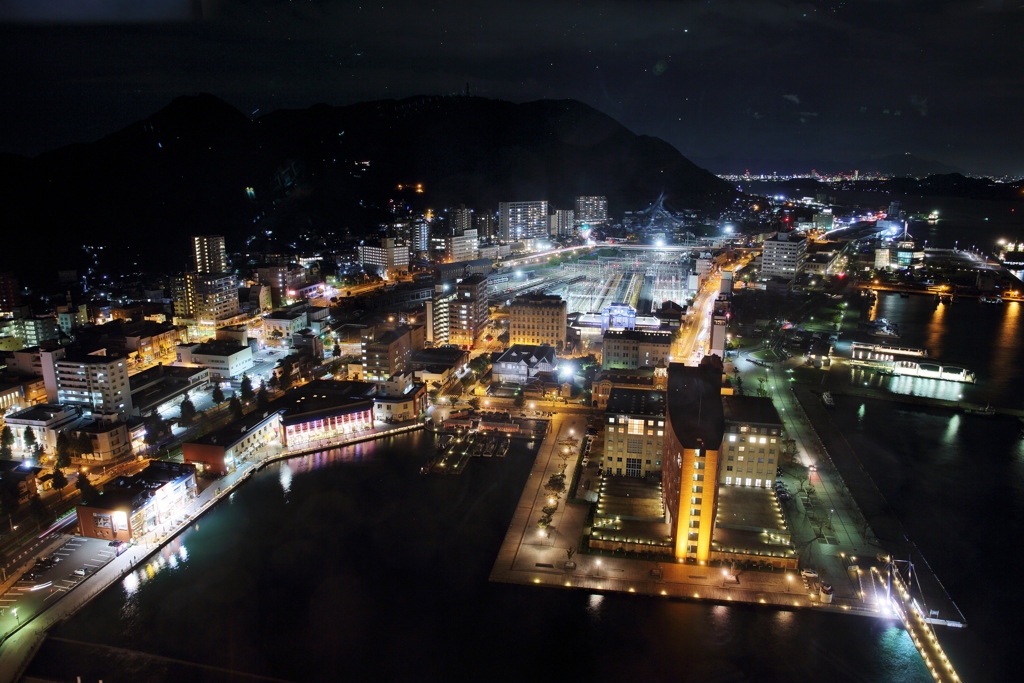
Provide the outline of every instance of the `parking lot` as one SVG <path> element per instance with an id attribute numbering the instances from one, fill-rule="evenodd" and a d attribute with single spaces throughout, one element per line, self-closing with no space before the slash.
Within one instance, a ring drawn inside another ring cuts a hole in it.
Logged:
<path id="1" fill-rule="evenodd" d="M 31 569 L 4 594 L 0 598 L 0 636 L 38 613 L 53 601 L 85 579 L 116 556 L 116 549 L 106 541 L 75 536 L 65 536 L 65 542 L 47 558 L 53 560 L 52 566 L 45 568 L 46 562 Z"/>

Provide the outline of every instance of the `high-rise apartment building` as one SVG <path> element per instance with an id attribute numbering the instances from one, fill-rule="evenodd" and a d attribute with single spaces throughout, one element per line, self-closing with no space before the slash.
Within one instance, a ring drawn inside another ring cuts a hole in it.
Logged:
<path id="1" fill-rule="evenodd" d="M 662 494 L 674 541 L 674 555 L 678 560 L 705 563 L 709 560 L 717 507 L 719 462 L 725 427 L 721 392 L 722 370 L 708 361 L 696 367 L 688 367 L 679 362 L 669 365 L 666 400 L 666 424 L 662 460 Z"/>
<path id="2" fill-rule="evenodd" d="M 454 233 L 458 234 L 473 228 L 473 211 L 461 204 L 458 208 L 450 209 L 449 214 L 450 223 Z"/>
<path id="3" fill-rule="evenodd" d="M 424 217 L 418 217 L 414 221 L 410 231 L 411 239 L 410 249 L 415 254 L 428 251 L 430 238 L 430 225 Z"/>
<path id="4" fill-rule="evenodd" d="M 493 213 L 486 212 L 474 215 L 474 224 L 478 232 L 479 239 L 491 240 L 498 235 L 497 226 Z"/>
<path id="5" fill-rule="evenodd" d="M 11 316 L 15 308 L 20 306 L 20 297 L 18 281 L 14 273 L 8 272 L 0 272 L 0 317 Z"/>
<path id="6" fill-rule="evenodd" d="M 574 211 L 570 210 L 556 209 L 550 217 L 550 235 L 560 237 L 567 237 L 572 235 L 574 231 Z"/>
<path id="7" fill-rule="evenodd" d="M 257 278 L 259 283 L 270 287 L 272 307 L 279 308 L 285 305 L 286 300 L 294 297 L 297 291 L 305 287 L 307 273 L 305 269 L 294 264 L 284 265 L 265 264 L 257 267 Z"/>
<path id="8" fill-rule="evenodd" d="M 806 238 L 792 233 L 779 233 L 763 242 L 761 273 L 762 278 L 778 277 L 785 279 L 793 279 L 802 271 L 806 257 Z"/>
<path id="9" fill-rule="evenodd" d="M 376 269 L 380 274 L 386 278 L 395 276 L 402 272 L 408 271 L 409 265 L 409 246 L 396 239 L 392 238 L 386 238 L 378 245 L 358 245 L 360 263 L 364 266 L 368 266 Z"/>
<path id="10" fill-rule="evenodd" d="M 510 316 L 510 344 L 519 344 L 532 345 L 547 344 L 559 350 L 563 348 L 566 340 L 567 322 L 567 303 L 558 295 L 526 295 L 516 297 L 511 305 Z"/>
<path id="11" fill-rule="evenodd" d="M 132 405 L 126 359 L 120 356 L 108 355 L 106 349 L 88 354 L 66 354 L 66 350 L 62 348 L 51 351 L 40 350 L 40 360 L 43 379 L 49 403 L 81 406 L 86 412 L 102 418 L 126 420 L 131 413 Z"/>
<path id="12" fill-rule="evenodd" d="M 487 278 L 481 275 L 472 275 L 457 284 L 455 298 L 449 302 L 449 343 L 457 346 L 472 347 L 488 322 Z"/>
<path id="13" fill-rule="evenodd" d="M 456 234 L 444 237 L 444 258 L 445 262 L 450 263 L 472 260 L 477 258 L 479 246 L 476 229 L 469 229 L 457 232 Z"/>
<path id="14" fill-rule="evenodd" d="M 394 330 L 387 330 L 375 336 L 365 337 L 361 340 L 361 350 L 363 373 L 363 377 L 366 381 L 383 382 L 395 375 L 405 372 L 409 367 L 412 351 L 412 341 L 409 328 L 401 327 Z"/>
<path id="15" fill-rule="evenodd" d="M 575 208 L 574 217 L 576 222 L 581 225 L 592 225 L 605 223 L 608 219 L 608 204 L 606 196 L 580 196 L 575 198 Z"/>
<path id="16" fill-rule="evenodd" d="M 188 273 L 173 280 L 172 285 L 173 292 L 175 317 L 197 320 L 201 326 L 214 327 L 220 322 L 238 316 L 240 309 L 237 283 L 233 275 L 223 274 Z"/>
<path id="17" fill-rule="evenodd" d="M 433 296 L 425 302 L 425 314 L 426 318 L 425 331 L 425 338 L 430 346 L 443 346 L 449 344 L 449 324 L 450 304 L 456 297 L 456 289 L 452 284 L 443 283 L 435 285 Z"/>
<path id="18" fill-rule="evenodd" d="M 209 235 L 205 236 L 196 236 L 192 237 L 193 245 L 193 271 L 201 274 L 214 274 L 227 272 L 227 262 L 224 237 L 219 235 Z"/>
<path id="19" fill-rule="evenodd" d="M 544 237 L 549 234 L 548 201 L 522 201 L 518 202 L 499 202 L 499 238 L 504 242 L 513 242 Z"/>

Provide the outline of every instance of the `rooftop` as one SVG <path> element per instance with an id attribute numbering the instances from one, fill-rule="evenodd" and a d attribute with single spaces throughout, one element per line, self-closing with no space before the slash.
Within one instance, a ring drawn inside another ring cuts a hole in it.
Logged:
<path id="1" fill-rule="evenodd" d="M 782 421 L 770 398 L 744 395 L 723 395 L 722 400 L 723 410 L 725 421 L 731 423 L 750 423 L 782 426 Z"/>
<path id="2" fill-rule="evenodd" d="M 58 416 L 70 413 L 75 413 L 75 409 L 53 404 L 39 404 L 7 416 L 7 419 L 35 421 L 40 422 L 46 422 L 51 420 Z"/>
<path id="3" fill-rule="evenodd" d="M 244 438 L 262 422 L 277 414 L 278 410 L 266 409 L 262 411 L 258 410 L 243 416 L 241 419 L 233 421 L 221 428 L 188 442 L 206 445 L 219 445 L 227 449 L 236 442 Z"/>
<path id="4" fill-rule="evenodd" d="M 665 415 L 665 407 L 664 392 L 639 388 L 635 389 L 616 387 L 611 390 L 607 405 L 607 412 L 623 414 L 661 416 Z"/>
<path id="5" fill-rule="evenodd" d="M 426 366 L 435 365 L 450 367 L 455 364 L 467 354 L 467 352 L 454 346 L 442 346 L 423 349 L 413 353 L 411 359 L 413 364 Z"/>
<path id="6" fill-rule="evenodd" d="M 534 294 L 527 294 L 515 297 L 513 301 L 513 307 L 517 304 L 547 305 L 556 306 L 565 306 L 566 303 L 561 296 L 556 295 Z"/>
<path id="7" fill-rule="evenodd" d="M 607 380 L 616 383 L 624 383 L 641 385 L 649 385 L 653 384 L 654 372 L 654 368 L 639 368 L 635 369 L 610 369 L 602 370 L 595 375 L 594 383 Z"/>
<path id="8" fill-rule="evenodd" d="M 316 380 L 290 391 L 284 396 L 272 402 L 270 408 L 281 412 L 285 423 L 304 420 L 317 413 L 337 412 L 339 408 L 349 408 L 356 409 L 361 404 L 370 405 L 376 392 L 376 385 L 368 382 L 335 380 Z"/>
<path id="9" fill-rule="evenodd" d="M 131 476 L 121 476 L 114 479 L 103 487 L 104 497 L 107 493 L 120 490 L 132 492 L 153 491 L 160 488 L 170 482 L 174 482 L 195 475 L 195 466 L 191 464 L 157 460 L 153 460 L 140 472 Z"/>
<path id="10" fill-rule="evenodd" d="M 470 286 L 477 285 L 487 282 L 487 277 L 483 275 L 478 274 L 474 274 L 462 280 L 459 284 L 459 286 L 472 285 Z"/>
<path id="11" fill-rule="evenodd" d="M 696 367 L 688 367 L 680 363 L 672 363 L 668 369 L 667 398 L 669 423 L 675 436 L 684 448 L 693 449 L 709 447 L 718 448 L 722 441 L 724 433 L 724 420 L 721 391 L 722 381 L 722 370 L 706 362 Z"/>
<path id="12" fill-rule="evenodd" d="M 631 340 L 655 343 L 661 343 L 670 344 L 674 333 L 667 331 L 633 329 L 631 330 L 609 330 L 604 333 L 604 340 Z"/>
<path id="13" fill-rule="evenodd" d="M 192 354 L 219 356 L 229 356 L 249 348 L 233 340 L 212 340 L 197 345 L 192 348 Z"/>
<path id="14" fill-rule="evenodd" d="M 532 365 L 545 360 L 554 365 L 556 358 L 556 353 L 555 348 L 547 344 L 537 345 L 514 344 L 498 358 L 498 362 L 507 363 L 514 363 L 523 362 Z"/>
<path id="15" fill-rule="evenodd" d="M 300 310 L 284 310 L 284 309 L 272 312 L 265 317 L 265 320 L 287 320 L 289 321 L 294 320 L 306 314 L 306 310 L 304 308 Z"/>

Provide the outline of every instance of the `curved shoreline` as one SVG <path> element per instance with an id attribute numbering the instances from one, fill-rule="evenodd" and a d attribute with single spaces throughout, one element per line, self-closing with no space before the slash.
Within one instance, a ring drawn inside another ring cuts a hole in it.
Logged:
<path id="1" fill-rule="evenodd" d="M 49 630 L 77 614 L 80 610 L 140 565 L 146 562 L 185 531 L 252 476 L 270 464 L 327 450 L 345 447 L 424 429 L 423 423 L 415 423 L 383 431 L 377 431 L 335 444 L 306 447 L 296 451 L 282 451 L 259 460 L 240 470 L 234 480 L 218 492 L 214 492 L 211 497 L 177 527 L 152 545 L 139 546 L 112 560 L 78 584 L 75 589 L 87 588 L 91 589 L 76 594 L 74 590 L 63 593 L 45 610 L 31 617 L 0 639 L 0 681 L 16 681 L 20 679 L 45 640 Z M 53 614 L 63 606 L 67 607 L 59 614 Z M 70 596 L 82 598 L 68 602 Z M 215 486 L 213 482 L 204 492 Z"/>

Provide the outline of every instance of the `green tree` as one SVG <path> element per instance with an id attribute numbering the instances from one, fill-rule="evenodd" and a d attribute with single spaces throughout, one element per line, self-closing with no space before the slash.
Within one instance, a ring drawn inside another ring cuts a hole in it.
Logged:
<path id="1" fill-rule="evenodd" d="M 100 493 L 91 482 L 85 473 L 79 473 L 76 483 L 76 488 L 81 492 L 82 498 L 82 503 L 94 503 L 99 498 Z"/>
<path id="2" fill-rule="evenodd" d="M 294 368 L 294 362 L 289 355 L 280 360 L 280 369 L 279 384 L 282 390 L 286 390 L 292 386 L 293 380 L 292 376 Z"/>
<path id="3" fill-rule="evenodd" d="M 13 457 L 13 453 L 10 445 L 5 444 L 1 444 L 0 447 L 0 459 L 5 460 L 11 460 Z"/>
<path id="4" fill-rule="evenodd" d="M 229 406 L 232 417 L 236 420 L 241 419 L 243 415 L 243 408 L 240 399 L 235 395 L 233 393 L 229 401 Z"/>
<path id="5" fill-rule="evenodd" d="M 9 519 L 17 513 L 20 504 L 19 497 L 19 492 L 17 484 L 13 479 L 6 478 L 0 480 L 0 509 L 9 516 Z M 11 524 L 13 532 L 13 521 Z"/>
<path id="6" fill-rule="evenodd" d="M 255 396 L 251 380 L 246 373 L 244 374 L 240 384 L 241 398 L 242 400 L 247 401 L 251 400 Z"/>
<path id="7" fill-rule="evenodd" d="M 34 430 L 29 426 L 27 426 L 24 431 L 23 436 L 23 442 L 26 450 L 32 449 L 36 445 L 37 441 Z"/>
<path id="8" fill-rule="evenodd" d="M 212 399 L 216 405 L 222 404 L 225 400 L 225 396 L 219 384 L 215 384 L 212 393 Z"/>
<path id="9" fill-rule="evenodd" d="M 93 441 L 89 433 L 83 431 L 78 433 L 77 442 L 75 449 L 79 455 L 93 454 L 94 452 Z"/>
<path id="10" fill-rule="evenodd" d="M 179 424 L 183 426 L 189 426 L 194 422 L 197 414 L 196 408 L 190 398 L 186 396 L 180 404 L 180 417 Z"/>
<path id="11" fill-rule="evenodd" d="M 165 433 L 166 429 L 166 422 L 162 419 L 158 413 L 155 412 L 145 419 L 146 427 L 146 433 L 144 439 L 145 443 L 151 447 L 156 445 Z"/>
<path id="12" fill-rule="evenodd" d="M 341 345 L 336 343 L 333 347 L 332 352 L 332 358 L 340 358 L 342 354 Z"/>
<path id="13" fill-rule="evenodd" d="M 267 408 L 270 402 L 269 395 L 269 391 L 264 382 L 261 382 L 260 389 L 257 395 L 257 405 L 260 410 Z"/>
<path id="14" fill-rule="evenodd" d="M 479 409 L 480 405 L 480 400 L 478 397 L 474 397 L 468 400 L 468 402 L 471 407 L 475 409 Z"/>
<path id="15" fill-rule="evenodd" d="M 57 469 L 67 467 L 70 465 L 73 449 L 71 439 L 66 432 L 61 432 L 57 434 L 56 443 L 56 448 L 55 453 Z"/>
<path id="16" fill-rule="evenodd" d="M 10 447 L 14 444 L 15 438 L 10 426 L 5 424 L 0 433 L 0 445 Z"/>
<path id="17" fill-rule="evenodd" d="M 516 408 L 522 408 L 525 404 L 525 398 L 521 391 L 517 393 L 517 394 L 514 400 L 514 404 Z"/>
<path id="18" fill-rule="evenodd" d="M 36 521 L 39 528 L 45 523 L 52 521 L 53 515 L 46 504 L 45 504 L 37 493 L 30 498 L 30 509 L 33 517 Z"/>
<path id="19" fill-rule="evenodd" d="M 53 473 L 52 482 L 53 488 L 58 491 L 60 499 L 61 501 L 63 498 L 63 490 L 68 484 L 68 480 L 65 474 L 60 468 L 56 468 Z"/>

